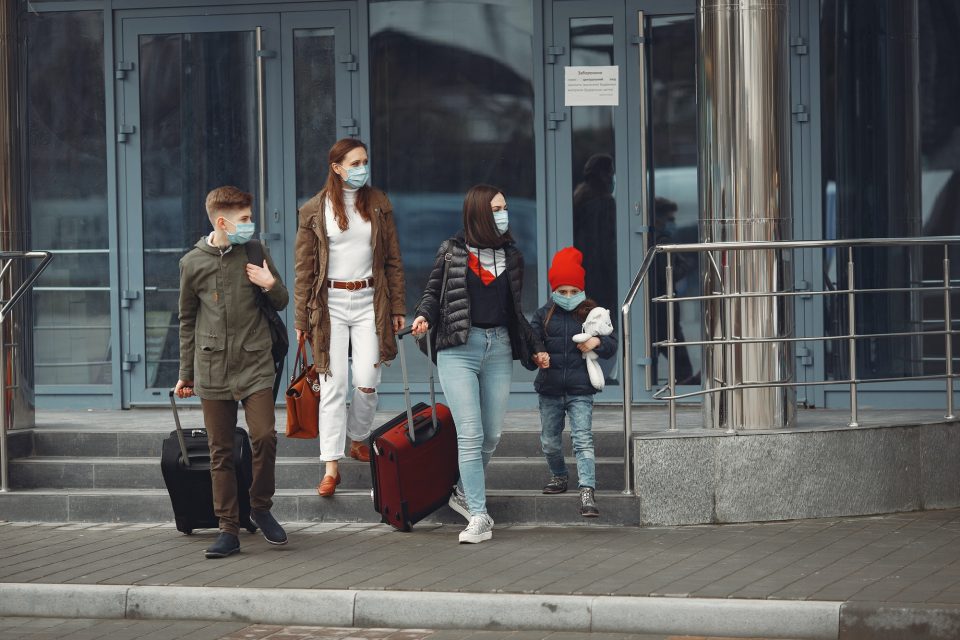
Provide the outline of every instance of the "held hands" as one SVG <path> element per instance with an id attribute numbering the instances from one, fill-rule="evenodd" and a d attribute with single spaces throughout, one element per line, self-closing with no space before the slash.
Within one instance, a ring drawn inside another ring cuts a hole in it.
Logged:
<path id="1" fill-rule="evenodd" d="M 194 396 L 193 381 L 178 380 L 178 381 L 174 389 L 174 393 L 177 397 L 182 399 Z"/>
<path id="2" fill-rule="evenodd" d="M 262 267 L 250 264 L 246 264 L 246 272 L 249 280 L 254 284 L 269 292 L 277 281 L 269 269 L 265 259 Z"/>
<path id="3" fill-rule="evenodd" d="M 583 353 L 587 353 L 597 348 L 601 343 L 600 339 L 597 337 L 592 337 L 585 342 L 577 344 L 577 348 Z"/>
<path id="4" fill-rule="evenodd" d="M 429 324 L 426 319 L 426 318 L 422 316 L 418 316 L 414 321 L 412 325 L 412 334 L 417 337 L 421 336 L 428 332 L 429 328 Z"/>
<path id="5" fill-rule="evenodd" d="M 533 355 L 532 358 L 533 362 L 541 369 L 545 369 L 549 368 L 550 364 L 550 355 L 546 352 L 540 352 Z"/>

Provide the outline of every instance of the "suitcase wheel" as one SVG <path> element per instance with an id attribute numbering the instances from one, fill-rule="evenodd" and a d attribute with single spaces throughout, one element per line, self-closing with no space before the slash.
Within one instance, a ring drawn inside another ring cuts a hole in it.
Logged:
<path id="1" fill-rule="evenodd" d="M 252 534 L 256 533 L 258 529 L 256 526 L 250 525 L 246 527 L 247 531 Z"/>
<path id="2" fill-rule="evenodd" d="M 186 535 L 192 535 L 193 533 L 193 529 L 185 529 L 181 531 Z"/>

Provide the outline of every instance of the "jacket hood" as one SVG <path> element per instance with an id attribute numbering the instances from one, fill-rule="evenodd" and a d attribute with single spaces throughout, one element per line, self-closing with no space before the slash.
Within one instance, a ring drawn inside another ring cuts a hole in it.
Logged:
<path id="1" fill-rule="evenodd" d="M 220 256 L 221 252 L 218 248 L 211 246 L 207 241 L 208 235 L 203 235 L 193 247 L 215 256 Z M 225 254 L 230 252 L 234 249 L 232 244 L 227 250 L 223 252 Z"/>

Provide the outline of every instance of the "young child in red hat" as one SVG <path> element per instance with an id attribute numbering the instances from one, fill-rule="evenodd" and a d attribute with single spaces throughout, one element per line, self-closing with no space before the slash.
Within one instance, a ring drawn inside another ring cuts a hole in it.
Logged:
<path id="1" fill-rule="evenodd" d="M 541 445 L 552 477 L 543 489 L 543 494 L 559 494 L 567 491 L 569 475 L 562 450 L 562 432 L 569 417 L 572 444 L 576 459 L 580 494 L 580 514 L 584 517 L 599 517 L 595 497 L 596 481 L 594 443 L 592 429 L 592 412 L 596 387 L 591 381 L 584 354 L 592 351 L 601 358 L 610 358 L 618 351 L 616 334 L 594 337 L 579 343 L 573 337 L 583 333 L 583 326 L 588 314 L 598 306 L 584 292 L 585 271 L 582 265 L 583 254 L 574 247 L 566 247 L 555 254 L 548 275 L 552 298 L 536 312 L 531 322 L 534 332 L 543 342 L 549 355 L 549 367 L 539 371 L 534 385 L 538 393 L 541 422 Z"/>

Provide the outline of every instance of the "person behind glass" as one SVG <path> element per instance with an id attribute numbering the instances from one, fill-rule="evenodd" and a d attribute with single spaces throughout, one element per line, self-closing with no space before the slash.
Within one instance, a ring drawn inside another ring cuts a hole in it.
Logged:
<path id="1" fill-rule="evenodd" d="M 676 242 L 677 227 L 676 220 L 678 205 L 669 199 L 656 197 L 654 207 L 654 242 L 659 245 Z M 686 345 L 675 346 L 675 380 L 677 384 L 700 384 L 699 374 L 694 374 L 692 363 Z M 652 342 L 666 341 L 668 337 L 667 324 L 667 309 L 665 304 L 653 304 L 653 319 Z M 675 292 L 678 285 L 690 274 L 694 267 L 689 258 L 682 253 L 674 253 L 672 257 L 672 277 Z M 664 255 L 658 255 L 654 263 L 654 291 L 657 296 L 666 295 L 666 259 Z M 685 342 L 680 320 L 682 305 L 676 305 L 673 316 L 674 338 L 677 342 Z M 659 355 L 668 356 L 668 347 L 662 346 L 657 348 L 657 355 L 652 364 L 653 379 L 658 381 Z"/>
<path id="2" fill-rule="evenodd" d="M 570 421 L 571 438 L 577 464 L 580 495 L 580 514 L 584 517 L 598 517 L 599 511 L 595 502 L 596 477 L 592 417 L 594 396 L 598 391 L 591 382 L 583 355 L 593 350 L 599 358 L 612 358 L 617 350 L 616 334 L 591 338 L 578 345 L 572 337 L 582 332 L 587 315 L 598 305 L 584 293 L 585 273 L 580 250 L 569 246 L 555 253 L 548 275 L 552 298 L 534 314 L 531 325 L 537 337 L 545 343 L 549 357 L 549 368 L 540 370 L 535 381 L 541 419 L 541 446 L 552 476 L 543 490 L 544 494 L 566 493 L 569 476 L 562 449 L 562 434 L 567 417 Z"/>
<path id="3" fill-rule="evenodd" d="M 234 461 L 240 454 L 233 451 L 239 401 L 243 406 L 251 444 L 253 477 L 249 490 L 251 523 L 260 528 L 267 542 L 277 545 L 287 544 L 287 535 L 270 512 L 275 488 L 276 447 L 274 385 L 275 373 L 268 322 L 257 306 L 258 290 L 275 310 L 283 310 L 289 301 L 287 291 L 265 246 L 263 265 L 248 264 L 246 245 L 256 229 L 252 219 L 252 195 L 230 185 L 211 190 L 204 204 L 214 230 L 180 259 L 179 324 L 179 379 L 173 392 L 181 399 L 199 395 L 209 447 L 214 512 L 219 520 L 219 536 L 205 552 L 206 558 L 223 558 L 240 551 L 237 482 Z"/>
<path id="4" fill-rule="evenodd" d="M 344 457 L 347 435 L 351 440 L 349 456 L 360 461 L 369 461 L 369 450 L 364 442 L 370 434 L 378 402 L 377 388 L 381 378 L 381 365 L 396 358 L 397 350 L 394 334 L 405 325 L 405 286 L 401 256 L 391 203 L 384 193 L 369 186 L 369 164 L 366 146 L 359 140 L 347 138 L 337 141 L 328 153 L 329 169 L 325 188 L 300 208 L 295 246 L 295 325 L 298 342 L 304 335 L 310 342 L 320 382 L 319 437 L 321 462 L 325 464 L 324 474 L 316 490 L 321 497 L 331 497 L 340 481 L 339 460 Z M 351 355 L 353 394 L 348 410 L 347 402 Z"/>
<path id="5" fill-rule="evenodd" d="M 471 188 L 466 195 L 463 207 L 463 229 L 441 245 L 426 287 L 415 312 L 413 335 L 422 336 L 435 324 L 438 373 L 443 391 L 456 423 L 460 480 L 450 498 L 448 505 L 468 520 L 467 526 L 459 536 L 460 543 L 478 543 L 491 539 L 494 522 L 486 510 L 485 469 L 499 442 L 510 391 L 513 360 L 517 359 L 529 369 L 548 366 L 548 357 L 522 312 L 521 299 L 524 270 L 523 257 L 510 234 L 506 200 L 499 188 L 481 184 Z M 445 264 L 449 260 L 446 290 L 441 301 Z"/>
<path id="6" fill-rule="evenodd" d="M 591 155 L 583 167 L 583 180 L 575 189 L 572 202 L 573 206 L 574 244 L 583 254 L 583 265 L 586 271 L 586 289 L 600 306 L 609 309 L 618 308 L 617 277 L 617 237 L 615 189 L 615 168 L 613 156 L 603 153 Z"/>

